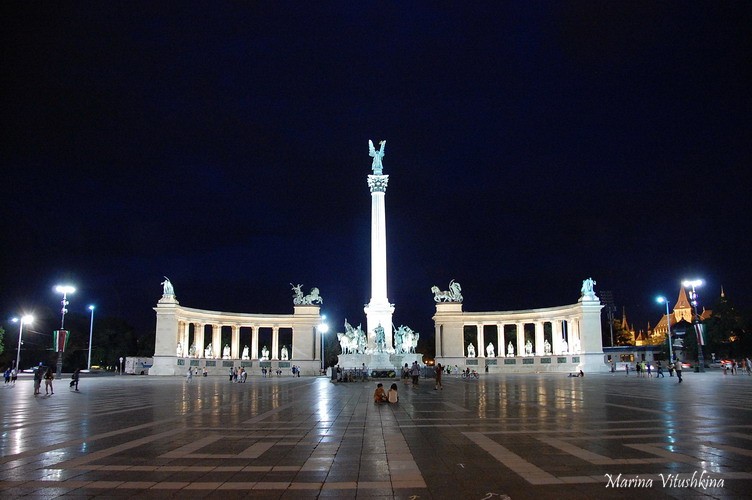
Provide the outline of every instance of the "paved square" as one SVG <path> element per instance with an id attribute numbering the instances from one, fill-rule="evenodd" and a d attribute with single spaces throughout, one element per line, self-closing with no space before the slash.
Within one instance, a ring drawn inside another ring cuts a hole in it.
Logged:
<path id="1" fill-rule="evenodd" d="M 571 378 L 557 374 L 523 375 L 482 375 L 479 381 L 444 376 L 444 390 L 435 391 L 431 380 L 422 379 L 416 388 L 399 382 L 400 404 L 376 406 L 371 400 L 375 381 L 334 384 L 323 378 L 249 378 L 247 384 L 231 383 L 224 377 L 195 378 L 191 381 L 176 377 L 96 376 L 81 379 L 80 393 L 70 391 L 66 380 L 57 381 L 54 396 L 34 396 L 30 378 L 0 389 L 3 425 L 0 440 L 0 495 L 6 498 L 113 497 L 394 498 L 433 499 L 554 498 L 740 498 L 752 495 L 752 376 L 685 373 L 685 380 L 626 377 L 623 372 Z"/>

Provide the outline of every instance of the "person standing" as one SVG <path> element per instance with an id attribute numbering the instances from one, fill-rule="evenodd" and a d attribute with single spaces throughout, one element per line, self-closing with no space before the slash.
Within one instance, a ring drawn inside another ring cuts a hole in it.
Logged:
<path id="1" fill-rule="evenodd" d="M 50 366 L 45 372 L 44 376 L 46 395 L 54 394 L 53 385 L 54 375 Z"/>
<path id="2" fill-rule="evenodd" d="M 674 367 L 678 379 L 678 383 L 682 383 L 682 362 L 679 360 L 677 360 Z"/>
<path id="3" fill-rule="evenodd" d="M 192 380 L 193 372 L 191 368 L 189 367 L 186 374 L 186 378 L 187 382 L 190 382 Z"/>
<path id="4" fill-rule="evenodd" d="M 15 385 L 17 378 L 18 372 L 16 368 L 14 367 L 11 371 L 11 385 Z"/>
<path id="5" fill-rule="evenodd" d="M 420 367 L 418 365 L 417 361 L 414 361 L 411 370 L 412 382 L 413 386 L 417 386 L 419 382 L 420 371 Z"/>
<path id="6" fill-rule="evenodd" d="M 625 366 L 626 376 L 630 375 L 629 374 L 629 363 L 626 363 Z"/>
<path id="7" fill-rule="evenodd" d="M 46 369 L 41 362 L 34 373 L 34 395 L 39 395 L 40 393 L 41 383 Z"/>
<path id="8" fill-rule="evenodd" d="M 665 375 L 664 375 L 662 366 L 661 361 L 657 361 L 656 364 L 656 368 L 657 372 L 656 374 L 656 378 L 663 377 L 661 378 L 665 378 Z"/>
<path id="9" fill-rule="evenodd" d="M 443 390 L 442 380 L 442 376 L 443 368 L 441 364 L 442 363 L 437 363 L 435 370 L 435 390 L 439 390 L 439 389 Z"/>
<path id="10" fill-rule="evenodd" d="M 71 381 L 70 386 L 71 388 L 75 387 L 75 391 L 77 392 L 79 391 L 78 386 L 80 375 L 80 369 L 77 368 L 73 373 L 71 377 Z"/>

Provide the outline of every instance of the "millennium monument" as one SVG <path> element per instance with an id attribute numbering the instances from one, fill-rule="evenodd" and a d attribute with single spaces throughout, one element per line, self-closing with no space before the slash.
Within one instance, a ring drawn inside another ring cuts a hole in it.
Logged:
<path id="1" fill-rule="evenodd" d="M 346 319 L 344 325 L 346 331 L 336 334 L 343 354 L 338 357 L 338 366 L 345 368 L 361 368 L 364 364 L 369 370 L 387 371 L 396 369 L 405 363 L 412 364 L 413 360 L 422 363 L 422 356 L 415 351 L 419 334 L 404 324 L 395 329 L 392 320 L 395 307 L 388 301 L 387 286 L 387 253 L 385 196 L 389 177 L 383 173 L 383 160 L 385 153 L 385 140 L 379 141 L 379 150 L 369 139 L 369 155 L 373 158 L 371 168 L 373 173 L 367 176 L 367 182 L 371 195 L 371 298 L 364 308 L 366 316 L 366 331 L 362 331 L 362 324 L 354 328 Z"/>

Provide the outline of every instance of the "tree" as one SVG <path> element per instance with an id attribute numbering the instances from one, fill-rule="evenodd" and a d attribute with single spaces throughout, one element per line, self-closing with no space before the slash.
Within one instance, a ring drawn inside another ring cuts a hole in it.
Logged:
<path id="1" fill-rule="evenodd" d="M 713 315 L 705 321 L 706 329 L 706 344 L 705 351 L 709 353 L 716 353 L 716 358 L 739 358 L 747 352 L 744 348 L 746 333 L 744 326 L 745 321 L 742 315 L 736 311 L 731 301 L 724 296 L 720 296 L 713 306 Z"/>
<path id="2" fill-rule="evenodd" d="M 4 345 L 4 337 L 5 331 L 1 326 L 0 328 L 0 355 L 2 355 L 5 350 Z"/>

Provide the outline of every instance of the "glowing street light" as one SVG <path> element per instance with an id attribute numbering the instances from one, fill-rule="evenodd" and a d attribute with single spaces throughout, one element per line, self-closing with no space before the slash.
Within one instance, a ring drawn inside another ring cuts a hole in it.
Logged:
<path id="1" fill-rule="evenodd" d="M 696 292 L 696 287 L 702 286 L 705 283 L 700 279 L 696 279 L 694 280 L 686 280 L 682 281 L 682 286 L 687 287 L 691 287 L 690 298 L 690 303 L 694 309 L 694 314 L 693 325 L 697 336 L 698 354 L 698 366 L 695 372 L 704 372 L 704 361 L 703 348 L 704 342 L 700 315 L 698 312 L 698 296 Z"/>
<path id="2" fill-rule="evenodd" d="M 55 333 L 55 348 L 58 353 L 56 375 L 59 379 L 62 374 L 63 352 L 67 338 L 67 333 L 64 328 L 64 323 L 65 315 L 68 311 L 66 306 L 70 303 L 67 299 L 67 295 L 75 292 L 76 291 L 75 287 L 68 285 L 59 285 L 55 287 L 55 291 L 64 294 L 61 303 L 61 325 L 60 330 Z"/>
<path id="3" fill-rule="evenodd" d="M 325 368 L 325 349 L 324 351 L 325 342 L 324 344 L 325 335 L 328 331 L 328 325 L 329 324 L 325 323 L 326 316 L 322 314 L 321 319 L 321 323 L 316 327 L 321 335 L 321 370 L 323 371 Z"/>
<path id="4" fill-rule="evenodd" d="M 88 308 L 91 311 L 90 326 L 89 344 L 88 349 L 88 359 L 87 368 L 90 372 L 91 368 L 91 357 L 92 345 L 93 323 L 95 305 L 89 305 Z"/>
<path id="5" fill-rule="evenodd" d="M 34 319 L 32 315 L 25 315 L 20 318 L 13 318 L 11 321 L 20 323 L 19 328 L 19 337 L 17 351 L 16 365 L 15 367 L 17 373 L 20 373 L 20 352 L 22 343 L 22 339 L 23 325 L 32 323 Z"/>
<path id="6" fill-rule="evenodd" d="M 671 328 L 670 319 L 669 304 L 667 298 L 660 296 L 655 299 L 659 303 L 665 303 L 666 310 L 667 330 L 667 335 L 669 350 L 669 363 L 673 363 L 673 351 L 671 337 Z"/>
<path id="7" fill-rule="evenodd" d="M 66 307 L 69 303 L 67 299 L 67 294 L 71 294 L 76 291 L 75 287 L 67 285 L 59 285 L 55 287 L 55 291 L 63 294 L 63 298 L 61 302 L 62 307 L 61 312 L 62 316 L 61 321 L 61 330 L 65 329 L 64 328 L 64 321 L 65 315 L 68 311 Z"/>

